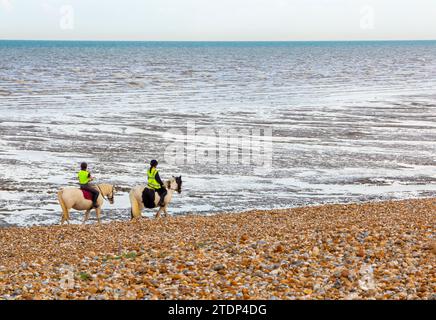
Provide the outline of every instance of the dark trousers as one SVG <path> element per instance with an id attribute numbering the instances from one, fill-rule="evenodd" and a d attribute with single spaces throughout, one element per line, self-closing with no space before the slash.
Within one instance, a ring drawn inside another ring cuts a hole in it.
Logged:
<path id="1" fill-rule="evenodd" d="M 163 187 L 161 188 L 156 190 L 156 191 L 159 195 L 160 197 L 160 204 L 162 204 L 163 206 L 164 200 L 164 199 L 167 193 L 167 189 Z"/>
<path id="2" fill-rule="evenodd" d="M 91 193 L 93 197 L 93 201 L 92 199 L 94 206 L 97 202 L 97 200 L 99 196 L 99 192 L 90 185 L 88 184 L 84 184 L 86 185 L 80 185 L 80 188 L 83 190 L 85 190 Z"/>

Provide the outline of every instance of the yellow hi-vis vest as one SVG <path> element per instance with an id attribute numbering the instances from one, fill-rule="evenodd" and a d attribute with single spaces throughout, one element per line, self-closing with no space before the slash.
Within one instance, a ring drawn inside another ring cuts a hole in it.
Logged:
<path id="1" fill-rule="evenodd" d="M 88 184 L 90 180 L 89 176 L 89 172 L 84 170 L 80 170 L 78 174 L 79 183 L 82 185 Z"/>
<path id="2" fill-rule="evenodd" d="M 157 169 L 153 167 L 148 170 L 147 169 L 148 181 L 148 187 L 153 189 L 157 190 L 161 188 L 161 186 L 157 181 L 155 178 L 158 171 Z"/>

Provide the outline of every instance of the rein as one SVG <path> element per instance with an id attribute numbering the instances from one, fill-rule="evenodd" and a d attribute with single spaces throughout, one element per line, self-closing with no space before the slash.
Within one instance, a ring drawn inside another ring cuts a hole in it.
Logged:
<path id="1" fill-rule="evenodd" d="M 100 194 L 103 198 L 104 200 L 109 201 L 109 199 L 104 196 L 102 191 L 99 185 L 97 183 L 97 188 L 99 189 L 100 193 Z M 112 194 L 112 198 L 113 200 L 113 196 Z M 113 191 L 112 192 L 113 194 Z"/>

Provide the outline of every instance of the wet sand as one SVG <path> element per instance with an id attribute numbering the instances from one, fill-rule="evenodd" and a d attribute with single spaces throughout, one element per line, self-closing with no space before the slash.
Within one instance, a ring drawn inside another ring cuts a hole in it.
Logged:
<path id="1" fill-rule="evenodd" d="M 227 105 L 229 122 L 217 122 L 218 113 L 213 108 L 200 114 L 178 105 L 173 109 L 181 109 L 180 113 L 168 111 L 165 107 L 143 107 L 138 103 L 120 110 L 101 108 L 109 103 L 104 96 L 93 107 L 96 113 L 92 121 L 81 116 L 86 110 L 80 109 L 80 105 L 89 105 L 89 98 L 70 100 L 72 113 L 65 115 L 64 106 L 41 108 L 36 113 L 32 108 L 0 112 L 0 145 L 0 219 L 12 225 L 23 226 L 57 223 L 61 211 L 55 196 L 60 187 L 76 185 L 76 175 L 80 161 L 88 161 L 91 169 L 100 182 L 110 182 L 124 189 L 117 194 L 115 205 L 103 208 L 107 220 L 128 220 L 130 210 L 127 190 L 135 185 L 145 183 L 146 162 L 153 158 L 162 159 L 161 168 L 164 180 L 173 175 L 184 175 L 184 191 L 181 197 L 174 197 L 171 214 L 235 212 L 256 208 L 271 209 L 296 207 L 310 204 L 339 203 L 412 198 L 434 196 L 436 190 L 434 141 L 436 132 L 429 124 L 435 121 L 429 114 L 434 111 L 434 104 L 424 108 L 425 112 L 415 112 L 410 101 L 403 101 L 405 113 L 414 114 L 407 117 L 398 111 L 400 106 L 393 104 L 378 111 L 385 102 L 374 102 L 364 106 L 349 106 L 346 111 L 333 107 L 313 115 L 316 108 L 293 107 L 291 111 L 286 107 L 278 108 L 268 117 L 249 107 L 234 111 Z M 269 174 L 256 174 L 251 165 L 204 165 L 196 164 L 168 165 L 163 159 L 162 153 L 171 140 L 165 137 L 163 127 L 152 123 L 165 113 L 164 128 L 186 130 L 186 122 L 197 116 L 200 128 L 238 127 L 273 127 L 273 168 Z M 349 135 L 350 131 L 347 127 L 366 132 L 359 135 Z M 328 117 L 334 117 L 346 113 L 340 120 L 330 121 Z M 292 118 L 295 112 L 305 117 L 296 121 Z M 73 213 L 72 217 L 76 222 L 80 220 L 81 214 Z M 50 119 L 52 112 L 63 117 Z M 406 126 L 412 119 L 418 123 Z M 111 117 L 105 115 L 110 111 Z"/>
<path id="2" fill-rule="evenodd" d="M 25 228 L 0 228 L 0 299 L 407 299 L 436 299 L 436 198 L 359 204 L 314 206 L 283 210 L 253 211 L 236 214 L 220 214 L 212 216 L 192 215 L 164 218 L 157 220 L 145 218 L 135 222 L 112 222 L 99 225 L 44 226 Z"/>

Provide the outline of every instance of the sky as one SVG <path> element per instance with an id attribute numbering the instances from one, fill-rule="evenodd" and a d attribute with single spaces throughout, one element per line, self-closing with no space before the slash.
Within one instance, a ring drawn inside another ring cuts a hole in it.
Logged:
<path id="1" fill-rule="evenodd" d="M 279 41 L 344 40 L 415 40 L 436 39 L 436 0 L 69 0 L 0 0 L 0 39 L 83 40 L 138 40 L 161 41 Z"/>

